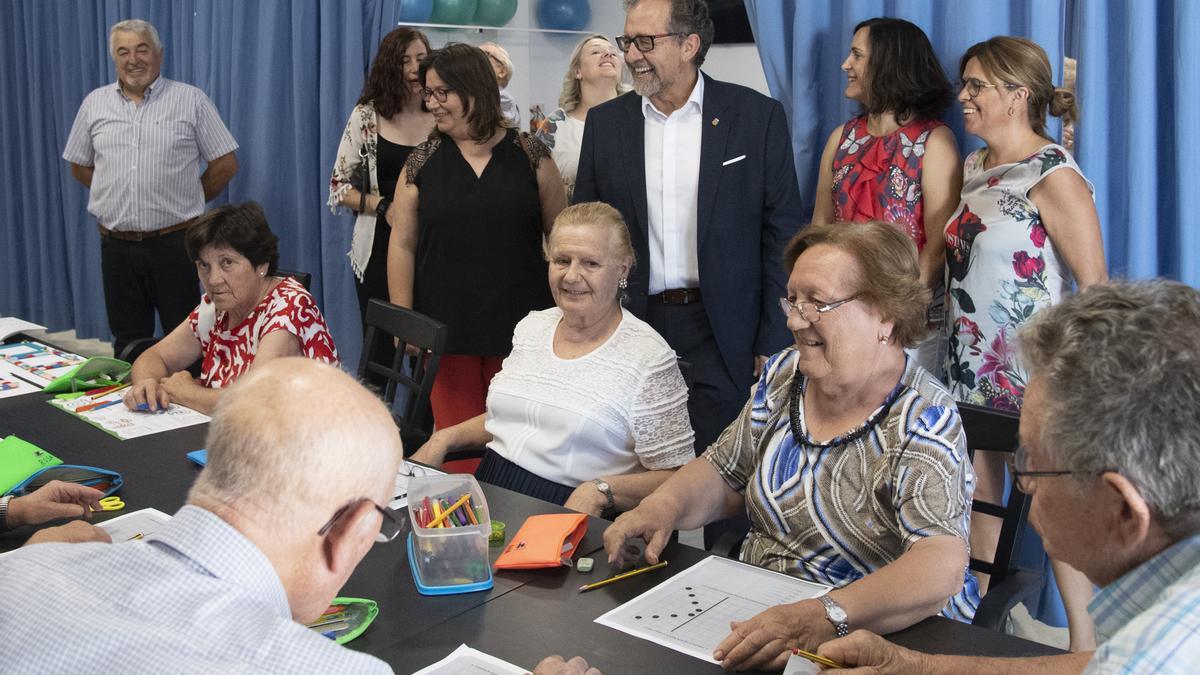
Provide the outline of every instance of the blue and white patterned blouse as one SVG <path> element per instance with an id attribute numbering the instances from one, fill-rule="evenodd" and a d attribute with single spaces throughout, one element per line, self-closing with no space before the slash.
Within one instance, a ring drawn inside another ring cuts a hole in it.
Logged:
<path id="1" fill-rule="evenodd" d="M 822 444 L 814 442 L 806 429 L 803 407 L 804 375 L 795 372 L 797 354 L 793 347 L 771 357 L 743 412 L 704 455 L 731 488 L 744 494 L 751 530 L 740 552 L 743 561 L 819 583 L 842 587 L 892 562 L 924 537 L 949 535 L 967 540 L 974 480 L 958 409 L 946 390 L 930 374 L 909 360 L 895 389 L 860 428 Z M 964 566 L 964 588 L 947 602 L 941 613 L 949 618 L 970 622 L 980 601 L 976 581 Z"/>

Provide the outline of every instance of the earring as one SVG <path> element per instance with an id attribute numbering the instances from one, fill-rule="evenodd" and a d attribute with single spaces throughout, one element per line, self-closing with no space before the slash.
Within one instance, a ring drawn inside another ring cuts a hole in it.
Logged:
<path id="1" fill-rule="evenodd" d="M 883 345 L 887 345 L 889 342 L 889 337 L 885 335 L 878 338 L 878 342 Z"/>
<path id="2" fill-rule="evenodd" d="M 260 277 L 265 277 L 265 271 L 260 271 Z"/>
<path id="3" fill-rule="evenodd" d="M 627 279 L 623 278 L 619 280 L 618 284 L 618 288 L 622 290 L 623 290 L 627 289 L 628 285 Z"/>

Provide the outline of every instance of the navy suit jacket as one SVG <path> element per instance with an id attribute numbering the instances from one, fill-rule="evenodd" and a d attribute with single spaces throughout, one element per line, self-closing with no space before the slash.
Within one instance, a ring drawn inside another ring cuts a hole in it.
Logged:
<path id="1" fill-rule="evenodd" d="M 735 383 L 750 387 L 754 354 L 771 355 L 791 342 L 777 298 L 786 296 L 786 273 L 781 264 L 782 249 L 807 219 L 799 193 L 785 111 L 779 102 L 745 87 L 715 80 L 705 76 L 702 110 L 702 133 L 698 190 L 698 222 L 699 274 L 704 305 L 721 355 Z M 629 228 L 638 262 L 628 280 L 629 308 L 638 317 L 645 318 L 649 276 L 648 226 L 642 98 L 632 91 L 588 111 L 573 198 L 573 202 L 603 201 L 620 210 Z"/>

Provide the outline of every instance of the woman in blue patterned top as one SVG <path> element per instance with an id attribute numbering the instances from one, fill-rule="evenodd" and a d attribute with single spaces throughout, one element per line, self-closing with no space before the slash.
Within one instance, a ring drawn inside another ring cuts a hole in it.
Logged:
<path id="1" fill-rule="evenodd" d="M 903 353 L 923 335 L 929 291 L 920 281 L 914 244 L 901 232 L 881 222 L 816 225 L 797 234 L 784 253 L 791 272 L 782 306 L 796 344 L 771 358 L 743 411 L 703 456 L 687 465 L 606 531 L 605 542 L 612 563 L 623 562 L 626 539 L 645 537 L 647 562 L 655 562 L 673 529 L 690 529 L 746 511 L 752 528 L 741 550 L 741 560 L 836 588 L 826 598 L 778 606 L 734 627 L 713 655 L 726 669 L 781 669 L 792 647 L 811 649 L 852 629 L 867 628 L 886 635 L 935 614 L 969 622 L 978 604 L 977 586 L 968 569 L 967 539 L 974 479 L 956 404 L 939 382 Z"/>

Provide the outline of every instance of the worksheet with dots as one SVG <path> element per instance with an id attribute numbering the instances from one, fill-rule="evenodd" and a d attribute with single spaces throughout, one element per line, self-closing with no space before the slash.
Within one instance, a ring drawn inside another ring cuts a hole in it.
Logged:
<path id="1" fill-rule="evenodd" d="M 712 652 L 729 633 L 730 622 L 746 620 L 773 606 L 823 596 L 831 587 L 805 581 L 783 574 L 718 556 L 710 556 L 701 562 L 674 576 L 632 600 L 597 618 L 596 622 L 713 663 Z"/>

